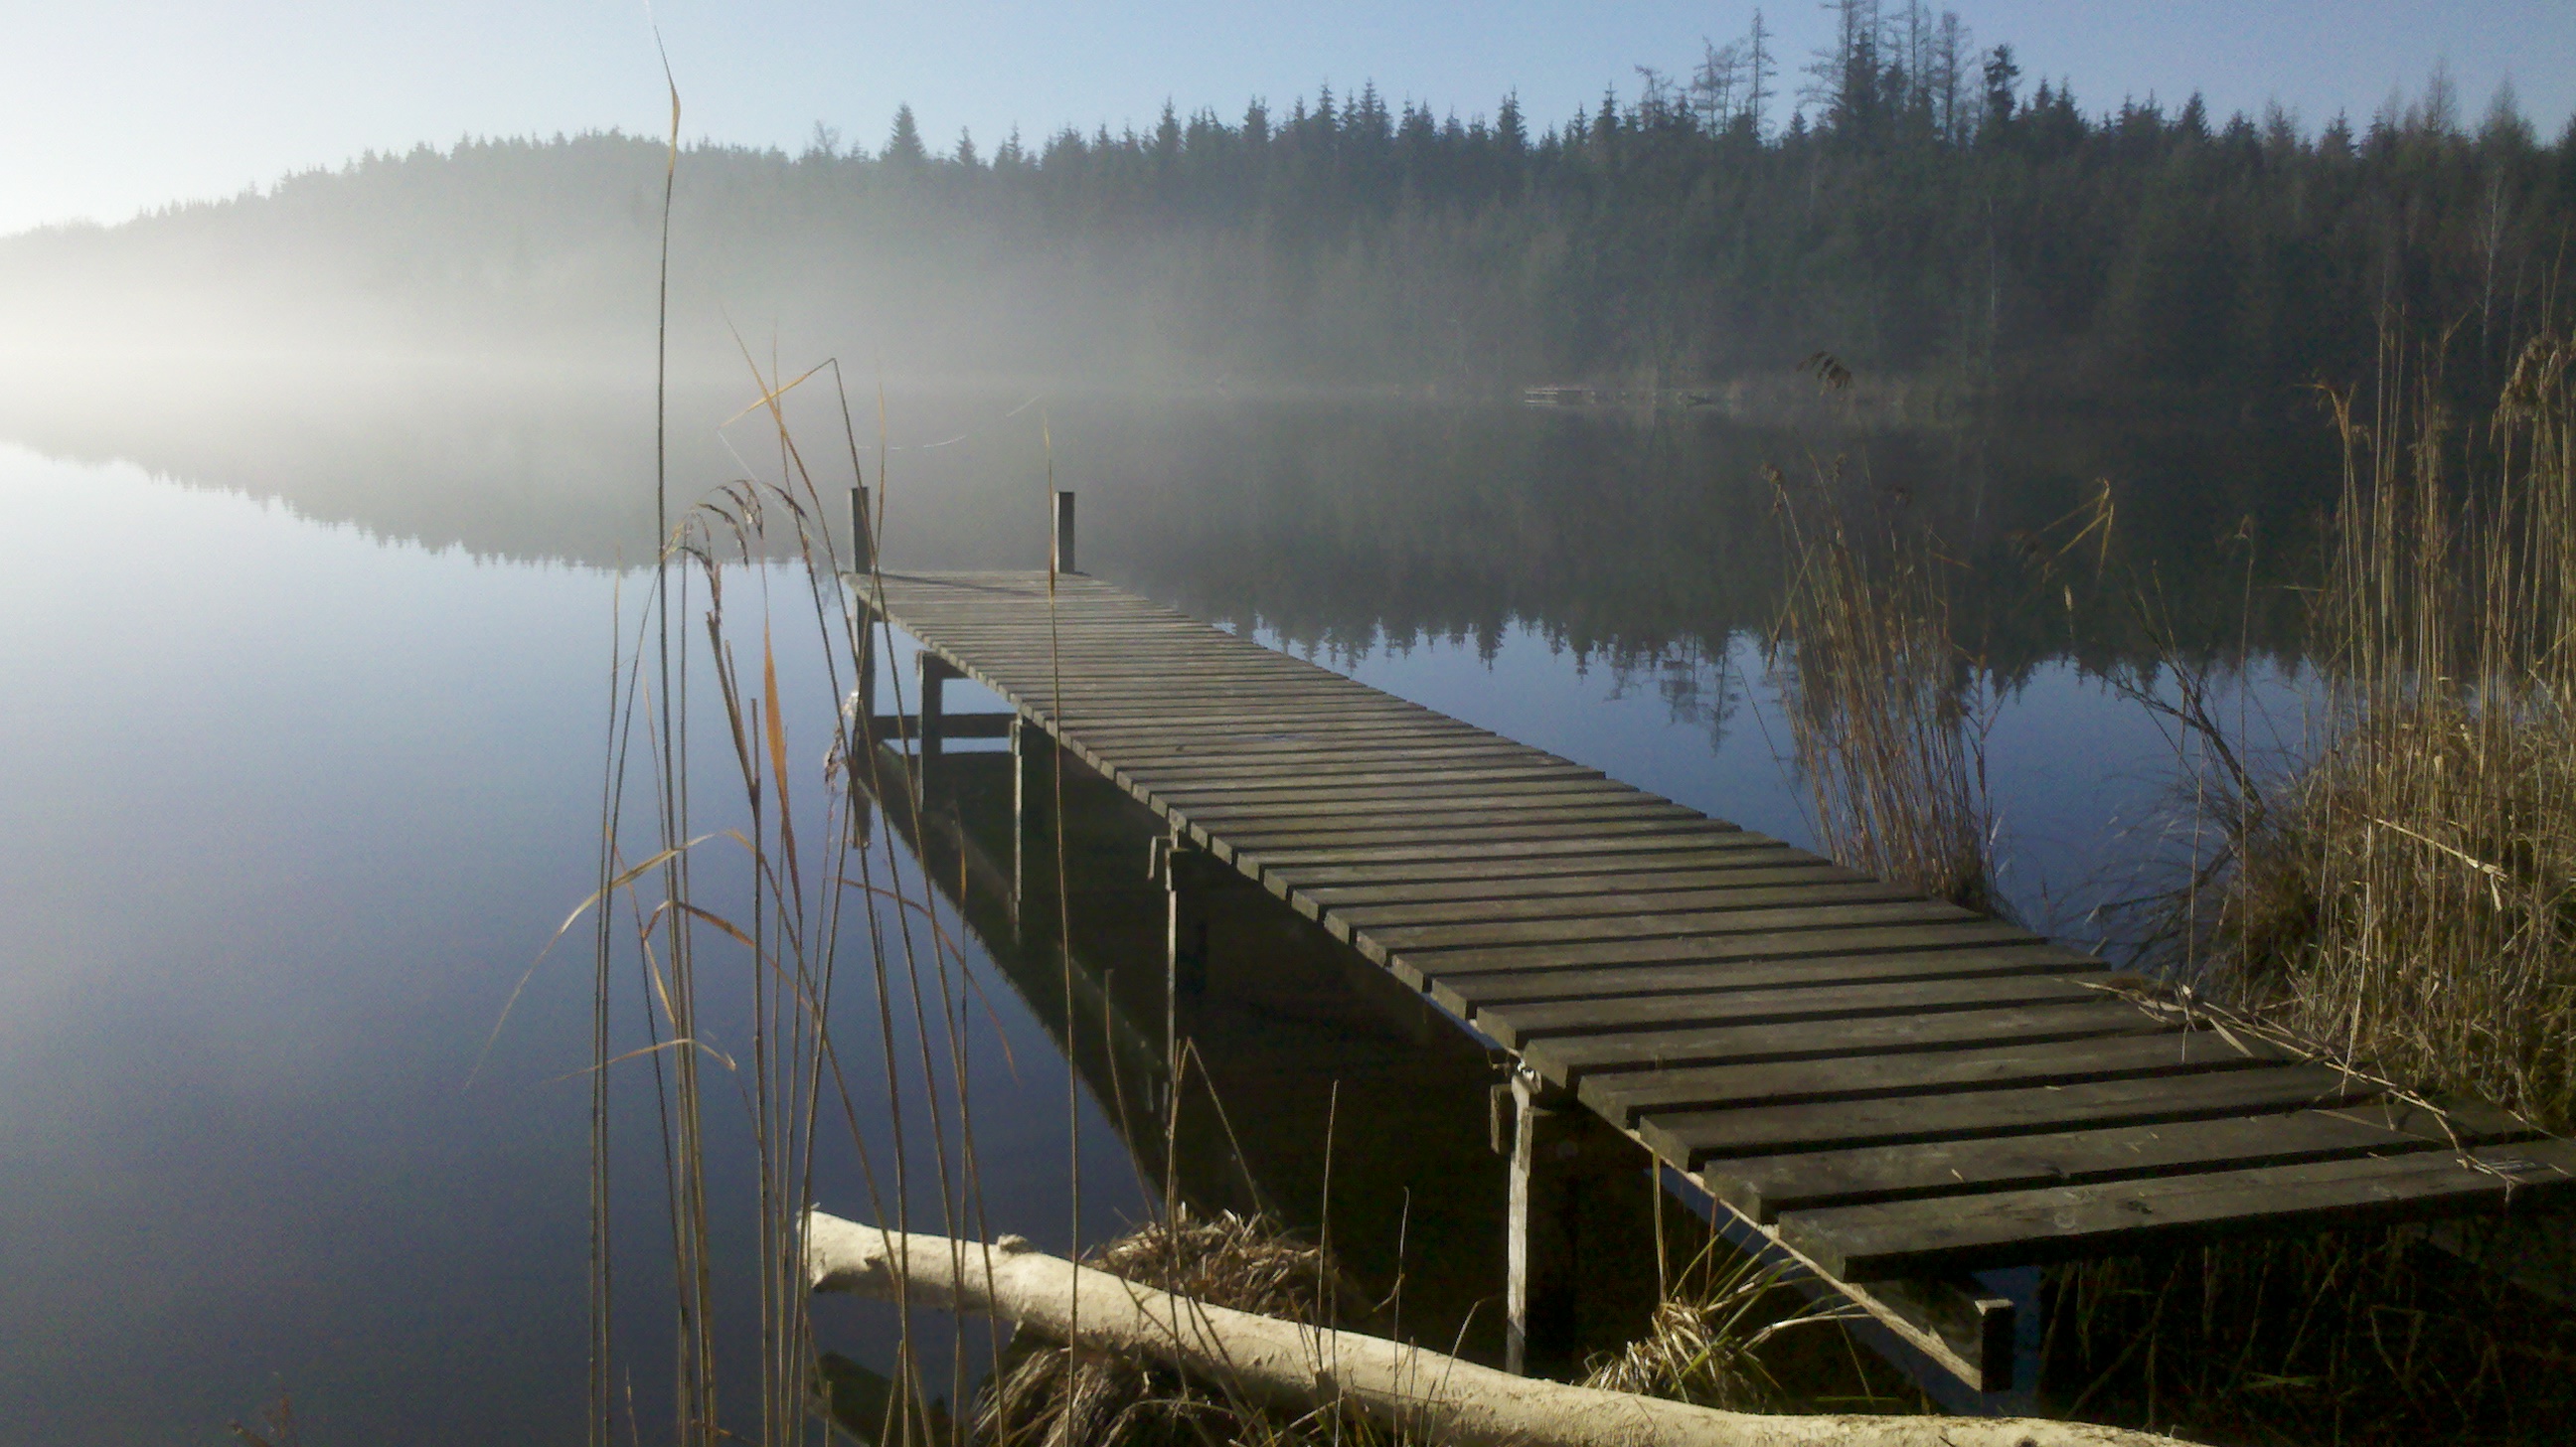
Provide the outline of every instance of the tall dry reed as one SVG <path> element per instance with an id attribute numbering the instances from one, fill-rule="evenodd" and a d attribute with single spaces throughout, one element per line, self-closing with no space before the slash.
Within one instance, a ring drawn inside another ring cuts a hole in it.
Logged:
<path id="1" fill-rule="evenodd" d="M 790 1444 L 815 1440 L 816 1367 L 799 1224 L 814 1197 L 817 1167 L 842 1125 L 872 1219 L 910 1231 L 916 1194 L 934 1195 L 942 1234 L 988 1240 L 970 1097 L 961 933 L 902 851 L 878 845 L 866 812 L 885 797 L 868 677 L 893 648 L 872 546 L 854 574 L 832 545 L 824 487 L 787 422 L 784 398 L 829 371 L 854 501 L 868 482 L 838 363 L 826 362 L 792 379 L 743 353 L 756 399 L 737 416 L 762 415 L 775 463 L 722 485 L 674 516 L 665 434 L 671 210 L 678 180 L 681 96 L 664 63 L 670 98 L 658 305 L 654 497 L 657 549 L 632 633 L 622 612 L 609 680 L 596 889 L 557 935 L 589 915 L 592 934 L 589 1442 L 641 1441 L 632 1361 L 669 1388 L 670 1442 Z M 935 1426 L 920 1351 L 924 1323 L 899 1299 L 903 1326 L 882 1440 L 925 1441 Z M 832 1025 L 844 967 L 859 967 L 867 990 L 858 1031 L 884 1068 L 874 1081 L 848 1072 Z M 669 1342 L 646 1349 L 619 1325 L 638 1291 L 668 1300 Z M 639 1221 L 622 1217 L 614 1183 L 640 1170 L 659 1178 L 660 1208 Z M 622 1076 L 649 1075 L 649 1118 L 640 1132 L 612 1128 Z M 791 761 L 790 720 L 830 721 L 831 742 L 819 769 Z M 667 1288 L 618 1269 L 639 1230 L 668 1265 Z M 882 538 L 887 476 L 882 443 L 875 465 L 877 514 L 858 533 Z M 711 730 L 720 767 L 712 787 L 692 764 Z M 948 1357 L 963 1366 L 965 1324 L 949 1317 Z M 701 874 L 706 849 L 736 850 L 734 866 Z M 754 1244 L 748 1263 L 718 1244 L 740 1234 Z M 650 1144 L 633 1163 L 615 1145 L 640 1135 Z M 875 1129 L 891 1139 L 883 1161 L 869 1147 Z M 748 588 L 753 606 L 733 611 L 729 592 Z M 984 1324 L 986 1354 L 1000 1352 L 999 1332 Z M 892 713 L 907 718 L 898 673 Z M 819 679 L 802 698 L 785 680 Z M 937 1176 L 917 1183 L 916 1156 Z"/>
<path id="2" fill-rule="evenodd" d="M 919 800 L 873 776 L 881 760 L 861 681 L 891 649 L 877 573 L 846 571 L 824 523 L 826 497 L 786 420 L 784 396 L 835 366 L 829 362 L 789 381 L 751 365 L 757 401 L 775 442 L 775 473 L 727 482 L 669 522 L 635 634 L 620 636 L 610 692 L 598 888 L 580 911 L 594 914 L 591 1438 L 598 1443 L 638 1437 L 630 1360 L 666 1363 L 674 1443 L 801 1443 L 815 1438 L 815 1361 L 799 1227 L 827 1150 L 856 1165 L 871 1219 L 911 1231 L 917 1196 L 937 1200 L 936 1230 L 951 1237 L 987 1239 L 969 1082 L 962 936 L 913 862 L 866 827 L 874 799 Z M 887 1437 L 920 1441 L 931 1423 L 922 1331 L 904 1302 Z M 612 1075 L 649 1073 L 645 1161 L 612 1160 Z M 883 1073 L 870 1079 L 847 1070 L 833 1021 L 844 974 L 855 965 L 866 988 L 852 1020 Z M 668 1352 L 640 1349 L 615 1326 L 640 1289 L 670 1301 Z M 671 1276 L 665 1289 L 616 1268 L 637 1229 L 659 1240 Z M 638 1223 L 611 1208 L 638 1167 L 659 1176 L 661 1209 Z M 832 736 L 820 766 L 798 763 L 788 740 L 799 719 L 826 723 Z M 845 395 L 840 411 L 852 488 L 866 480 Z M 946 1317 L 948 1358 L 963 1367 L 966 1323 Z M 736 853 L 729 868 L 693 867 L 710 848 Z M 739 1235 L 753 1243 L 748 1262 L 718 1245 Z M 977 1323 L 986 1355 L 1000 1351 L 999 1331 Z M 719 776 L 703 778 L 710 735 Z M 892 710 L 906 718 L 898 674 Z"/>
<path id="3" fill-rule="evenodd" d="M 2212 900 L 2210 939 L 2217 976 L 2243 1000 L 2305 1037 L 2427 1087 L 2469 1092 L 2562 1130 L 2576 1124 L 2576 397 L 2570 394 L 2576 344 L 2543 335 L 2525 348 L 2490 420 L 2465 427 L 2441 404 L 2438 379 L 2409 369 L 2407 353 L 2391 345 L 2381 384 L 2367 402 L 2333 399 L 2347 464 L 2313 625 L 2323 684 L 2321 740 L 2308 766 L 2250 818 L 2235 846 L 2242 856 Z"/>
<path id="4" fill-rule="evenodd" d="M 1774 469 L 1769 474 L 1793 568 L 1771 658 L 1785 680 L 1784 701 L 1795 750 L 1823 844 L 1838 862 L 1970 908 L 1998 910 L 1982 742 L 1986 711 L 1979 707 L 1976 671 L 1953 639 L 1940 553 L 1929 535 L 1886 516 L 1854 520 L 1826 474 L 1802 488 Z"/>

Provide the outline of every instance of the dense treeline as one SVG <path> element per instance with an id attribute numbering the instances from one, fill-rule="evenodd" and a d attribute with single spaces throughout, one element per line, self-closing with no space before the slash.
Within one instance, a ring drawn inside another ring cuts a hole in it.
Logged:
<path id="1" fill-rule="evenodd" d="M 2309 131 L 2284 113 L 2214 119 L 2199 99 L 2088 110 L 2063 82 L 2027 83 L 2009 46 L 1977 49 L 1956 17 L 1872 0 L 1842 0 L 1836 45 L 1812 60 L 1788 123 L 1772 123 L 1792 87 L 1761 23 L 1677 81 L 1646 69 L 1633 93 L 1544 129 L 1507 97 L 1492 117 L 1441 116 L 1368 87 L 1241 115 L 1165 113 L 1154 128 L 932 147 L 904 110 L 881 151 L 845 150 L 823 129 L 803 156 L 704 146 L 683 156 L 674 261 L 682 334 L 715 345 L 726 326 L 926 368 L 1474 386 L 1582 379 L 1684 385 L 1781 370 L 1822 349 L 1867 377 L 2241 398 L 2369 371 L 2382 317 L 2450 330 L 2454 373 L 2476 387 L 2556 304 L 2576 195 L 2576 128 L 2545 145 L 2503 92 L 2474 126 L 2439 71 L 2415 99 Z M 650 328 L 663 155 L 652 141 L 609 135 L 373 157 L 230 202 L 179 208 L 114 229 L 43 232 L 0 245 L 0 284 L 51 324 L 111 337 L 192 317 L 220 332 L 254 305 L 260 326 L 398 327 L 463 345 L 500 335 L 631 343 Z M 155 298 L 135 311 L 58 300 L 122 290 Z"/>

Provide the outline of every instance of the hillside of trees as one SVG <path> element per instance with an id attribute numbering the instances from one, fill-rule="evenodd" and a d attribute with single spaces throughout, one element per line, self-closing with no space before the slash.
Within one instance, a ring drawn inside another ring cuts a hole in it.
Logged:
<path id="1" fill-rule="evenodd" d="M 1366 85 L 1240 115 L 1165 113 L 1151 130 L 933 144 L 903 110 L 881 149 L 846 149 L 821 128 L 804 154 L 698 145 L 679 155 L 672 246 L 674 352 L 688 366 L 732 366 L 736 341 L 796 361 L 830 353 L 915 376 L 1024 374 L 1119 384 L 1394 386 L 1472 392 L 1562 380 L 1684 387 L 1781 372 L 1828 351 L 1865 378 L 1923 379 L 1965 390 L 2246 404 L 2369 373 L 2383 317 L 2449 334 L 2450 368 L 2464 388 L 2489 384 L 2520 337 L 2559 315 L 2576 192 L 2576 128 L 2544 141 L 2502 93 L 2473 121 L 2442 74 L 2368 118 L 2212 117 L 2201 101 L 2081 98 L 1917 3 L 1845 0 L 1829 52 L 1783 63 L 1762 24 L 1677 76 L 1641 69 L 1635 85 L 1549 127 L 1505 97 L 1491 116 L 1437 115 Z M 0 348 L 35 355 L 201 350 L 311 354 L 354 348 L 650 367 L 665 155 L 659 140 L 610 133 L 374 155 L 231 200 L 177 207 L 118 226 L 47 229 L 0 241 Z"/>

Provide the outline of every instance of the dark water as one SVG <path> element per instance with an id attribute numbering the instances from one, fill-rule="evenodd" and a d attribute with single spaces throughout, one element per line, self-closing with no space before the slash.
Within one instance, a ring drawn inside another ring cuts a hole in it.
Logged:
<path id="1" fill-rule="evenodd" d="M 0 942 L 0 1387 L 13 1435 L 53 1443 L 204 1442 L 284 1389 L 314 1443 L 567 1439 L 578 1432 L 584 1366 L 587 958 L 550 958 L 495 1037 L 510 992 L 593 879 L 609 663 L 652 532 L 650 392 L 363 369 L 257 387 L 164 377 L 118 392 L 31 379 L 0 403 L 0 486 L 24 541 L 0 576 Z M 2011 894 L 2029 917 L 2076 936 L 2156 818 L 2170 755 L 2149 718 L 2099 679 L 2145 646 L 2135 615 L 2031 566 L 2035 537 L 2111 479 L 2124 549 L 2154 562 L 2184 648 L 2257 659 L 2250 696 L 2279 703 L 2302 521 L 2323 502 L 2333 460 L 2320 433 L 2210 431 L 2061 417 L 1904 432 L 1814 416 L 1779 421 L 1317 398 L 1126 398 L 1035 388 L 888 396 L 891 563 L 1035 566 L 1048 476 L 1079 492 L 1088 570 L 1753 828 L 1810 839 L 1758 643 L 1782 579 L 1766 466 L 1831 469 L 1940 533 L 1975 579 L 1970 624 L 2000 689 L 1988 749 Z M 970 1064 L 989 1227 L 1061 1246 L 1071 1230 L 1068 1133 L 1082 1133 L 1084 1237 L 1134 1216 L 1169 1166 L 1195 1196 L 1319 1218 L 1329 1148 L 1337 1233 L 1386 1277 L 1399 1239 L 1420 1315 L 1489 1332 L 1500 1279 L 1500 1166 L 1485 1150 L 1485 1056 L 1459 1033 L 1275 922 L 1251 921 L 1272 985 L 1208 1004 L 1234 1143 L 1194 1136 L 1166 1163 L 1110 1080 L 1119 1009 L 1070 1023 L 1002 912 L 969 883 L 967 968 L 981 987 Z M 1161 963 L 1135 826 L 1104 799 L 1084 815 L 1078 954 L 1113 1005 Z M 710 387 L 674 399 L 673 496 L 781 463 L 757 418 L 715 431 L 745 396 Z M 836 496 L 848 473 L 836 405 L 797 395 L 801 453 Z M 639 1286 L 620 1316 L 641 1399 L 656 1400 L 658 1300 Z M 818 1315 L 826 1345 L 865 1361 L 891 1340 L 884 1314 L 835 1303 Z M 618 1177 L 636 1278 L 654 1273 L 655 1184 L 641 1169 Z M 820 757 L 829 693 L 790 648 L 796 758 Z M 991 760 L 961 764 L 959 826 L 991 856 Z M 862 1182 L 839 1160 L 817 1192 L 854 1213 Z M 874 396 L 857 403 L 869 474 L 878 473 Z M 901 830 L 878 829 L 890 866 L 919 868 Z M 629 1111 L 620 1160 L 650 1151 L 641 1112 Z M 960 853 L 933 837 L 921 855 L 947 879 Z M 1068 1105 L 1064 1052 L 1087 1065 Z"/>

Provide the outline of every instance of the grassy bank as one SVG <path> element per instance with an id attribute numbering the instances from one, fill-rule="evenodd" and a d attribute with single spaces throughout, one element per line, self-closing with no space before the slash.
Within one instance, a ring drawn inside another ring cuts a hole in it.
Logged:
<path id="1" fill-rule="evenodd" d="M 2322 673 L 2317 738 L 2307 766 L 2267 791 L 2248 779 L 2231 823 L 2233 859 L 2198 914 L 2211 980 L 2230 997 L 2342 1055 L 2427 1087 L 2476 1095 L 2560 1131 L 2576 1124 L 2576 401 L 2570 394 L 2571 343 L 2545 336 L 2525 349 L 2490 418 L 2465 424 L 2439 404 L 2436 379 L 2407 371 L 2395 356 L 2375 396 L 2334 400 L 2347 458 L 2344 492 L 2327 536 L 2328 566 L 2315 602 L 2313 654 Z"/>
<path id="2" fill-rule="evenodd" d="M 2183 764 L 2169 837 L 2192 841 L 2179 884 L 2154 901 L 2145 962 L 2311 1051 L 2433 1094 L 2481 1098 L 2559 1132 L 2576 1126 L 2576 386 L 2576 342 L 2545 334 L 2522 349 L 2491 409 L 2465 417 L 2446 402 L 2456 389 L 2421 362 L 2441 349 L 2389 342 L 2375 386 L 2326 398 L 2346 464 L 2304 585 L 2308 713 L 2299 743 L 2267 756 L 2223 708 L 2224 680 L 2170 648 L 2162 671 L 2126 680 L 2130 694 L 2175 725 Z M 2516 1246 L 2474 1226 L 2432 1239 L 2420 1227 L 2233 1242 L 2062 1267 L 2048 1276 L 2043 1398 L 2051 1415 L 2138 1424 L 2221 1442 L 2552 1441 L 2564 1427 L 2576 1316 L 2510 1280 Z M 1966 904 L 1993 903 L 1976 659 L 1952 629 L 1961 567 L 1895 504 L 1829 470 L 1809 487 L 1780 486 L 1793 576 L 1781 609 L 1788 719 L 1821 839 L 1838 860 Z M 2153 637 L 2166 606 L 2153 559 L 2120 560 L 2104 501 L 2035 536 L 2026 550 L 2038 584 L 2073 611 L 2083 587 L 2128 599 Z"/>

